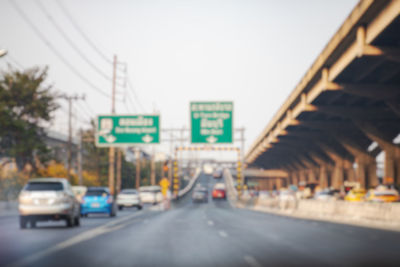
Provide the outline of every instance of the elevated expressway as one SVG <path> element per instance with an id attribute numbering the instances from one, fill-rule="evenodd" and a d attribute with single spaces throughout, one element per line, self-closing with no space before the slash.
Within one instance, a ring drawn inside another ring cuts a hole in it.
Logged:
<path id="1" fill-rule="evenodd" d="M 250 148 L 245 157 L 247 164 L 265 169 L 279 169 L 288 172 L 288 184 L 297 184 L 301 181 L 313 183 L 317 183 L 322 187 L 332 186 L 338 188 L 346 181 L 357 181 L 367 188 L 378 184 L 376 156 L 384 150 L 384 178 L 400 185 L 400 147 L 396 139 L 400 131 L 400 1 L 360 1 L 312 65 L 300 82 Z"/>

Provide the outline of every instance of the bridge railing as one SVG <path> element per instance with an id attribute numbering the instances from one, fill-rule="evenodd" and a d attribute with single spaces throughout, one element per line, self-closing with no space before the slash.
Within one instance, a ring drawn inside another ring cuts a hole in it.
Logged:
<path id="1" fill-rule="evenodd" d="M 201 173 L 201 170 L 198 168 L 195 173 L 194 175 L 186 186 L 186 187 L 178 191 L 178 197 L 181 197 L 187 194 L 193 187 L 199 177 Z"/>

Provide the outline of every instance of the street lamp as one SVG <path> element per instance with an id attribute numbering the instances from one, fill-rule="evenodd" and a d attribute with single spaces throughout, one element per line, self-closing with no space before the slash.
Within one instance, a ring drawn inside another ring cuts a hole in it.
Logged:
<path id="1" fill-rule="evenodd" d="M 7 50 L 5 49 L 0 49 L 0 57 L 5 56 L 7 54 Z"/>

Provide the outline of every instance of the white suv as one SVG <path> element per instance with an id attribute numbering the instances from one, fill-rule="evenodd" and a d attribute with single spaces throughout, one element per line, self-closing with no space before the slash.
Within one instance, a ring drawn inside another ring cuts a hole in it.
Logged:
<path id="1" fill-rule="evenodd" d="M 20 229 L 26 229 L 28 222 L 32 228 L 36 227 L 36 221 L 65 220 L 68 227 L 78 226 L 80 223 L 80 204 L 76 199 L 67 180 L 62 178 L 40 178 L 29 180 L 22 190 L 19 196 Z"/>

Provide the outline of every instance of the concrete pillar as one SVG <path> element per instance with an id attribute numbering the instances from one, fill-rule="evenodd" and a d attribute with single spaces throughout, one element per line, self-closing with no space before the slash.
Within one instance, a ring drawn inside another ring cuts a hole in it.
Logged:
<path id="1" fill-rule="evenodd" d="M 307 180 L 306 174 L 306 170 L 299 170 L 298 172 L 299 182 L 302 181 L 306 182 Z"/>
<path id="2" fill-rule="evenodd" d="M 280 178 L 276 179 L 276 184 L 277 190 L 280 190 L 283 186 L 282 179 L 278 179 Z"/>
<path id="3" fill-rule="evenodd" d="M 393 179 L 395 184 L 400 184 L 400 147 L 392 143 L 392 141 L 389 137 L 385 135 L 380 131 L 374 125 L 368 124 L 360 124 L 362 129 L 369 138 L 377 143 L 381 149 L 385 152 L 384 169 L 384 177 L 385 179 L 389 178 Z"/>
<path id="4" fill-rule="evenodd" d="M 385 144 L 383 147 L 385 152 L 384 169 L 384 178 L 391 178 L 394 180 L 395 184 L 400 184 L 400 148 L 392 144 Z"/>
<path id="5" fill-rule="evenodd" d="M 297 185 L 298 185 L 298 180 L 299 182 L 298 176 L 296 171 L 292 171 L 294 172 L 291 172 L 292 182 L 292 184 Z"/>
<path id="6" fill-rule="evenodd" d="M 353 163 L 347 160 L 345 160 L 344 163 L 344 168 L 345 180 L 354 182 L 355 180 L 356 182 L 356 177 L 355 179 L 356 174 L 355 170 L 353 166 Z"/>
<path id="7" fill-rule="evenodd" d="M 312 168 L 308 170 L 308 175 L 307 175 L 308 177 L 307 182 L 312 183 L 316 183 L 318 179 L 319 169 L 317 168 Z"/>
<path id="8" fill-rule="evenodd" d="M 347 144 L 343 144 L 346 149 L 355 157 L 355 161 L 357 165 L 357 167 L 354 173 L 355 176 L 353 180 L 359 182 L 361 187 L 367 189 L 378 185 L 378 181 L 376 173 L 376 161 L 375 157 L 368 153 L 368 152 L 351 145 Z"/>
<path id="9" fill-rule="evenodd" d="M 328 187 L 328 173 L 327 166 L 325 165 L 321 165 L 319 169 L 319 186 L 323 189 Z"/>
<path id="10" fill-rule="evenodd" d="M 342 158 L 335 154 L 330 152 L 326 152 L 329 156 L 334 162 L 331 179 L 331 186 L 335 188 L 336 189 L 340 189 L 343 184 L 344 180 L 344 161 Z"/>

